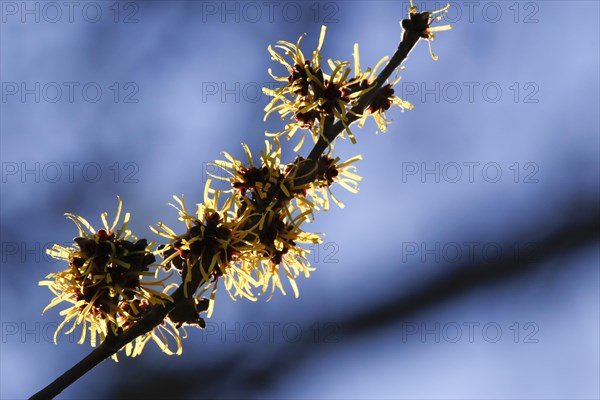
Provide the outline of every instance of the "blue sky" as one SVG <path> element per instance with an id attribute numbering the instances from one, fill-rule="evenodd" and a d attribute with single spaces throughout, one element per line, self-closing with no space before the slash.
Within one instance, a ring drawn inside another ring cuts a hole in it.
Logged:
<path id="1" fill-rule="evenodd" d="M 412 111 L 388 113 L 393 122 L 387 134 L 376 134 L 372 123 L 357 132 L 358 145 L 340 141 L 335 151 L 344 159 L 362 153 L 360 194 L 339 193 L 346 206 L 321 215 L 310 228 L 325 233 L 325 244 L 313 255 L 317 270 L 309 280 L 299 280 L 300 298 L 277 296 L 270 302 L 234 302 L 221 292 L 212 321 L 215 335 L 192 330 L 184 345 L 184 356 L 169 358 L 152 348 L 135 360 L 107 361 L 64 393 L 64 398 L 104 398 L 127 368 L 192 368 L 199 359 L 207 366 L 238 352 L 255 356 L 259 362 L 294 345 L 283 328 L 329 324 L 337 342 L 321 344 L 304 361 L 266 386 L 246 394 L 251 397 L 294 398 L 593 398 L 599 397 L 599 288 L 597 239 L 570 252 L 539 261 L 534 272 L 475 290 L 368 334 L 347 340 L 336 324 L 354 312 L 372 308 L 400 293 L 408 293 L 460 266 L 467 256 L 488 268 L 497 253 L 539 244 L 545 235 L 563 225 L 597 214 L 599 187 L 599 10 L 597 1 L 487 1 L 452 4 L 448 18 L 454 30 L 439 34 L 432 46 L 440 61 L 432 61 L 426 43 L 420 43 L 405 62 L 397 92 L 416 106 Z M 373 65 L 396 48 L 408 3 L 396 1 L 296 2 L 75 2 L 72 7 L 60 2 L 1 2 L 0 77 L 2 84 L 0 127 L 2 238 L 0 301 L 2 327 L 0 398 L 21 398 L 31 395 L 88 353 L 90 347 L 64 341 L 52 345 L 52 328 L 60 319 L 57 310 L 40 315 L 52 294 L 36 282 L 63 266 L 45 257 L 43 250 L 51 242 L 68 243 L 76 232 L 63 213 L 81 214 L 98 226 L 101 211 L 115 212 L 117 194 L 132 214 L 131 227 L 137 235 L 156 239 L 147 227 L 159 221 L 175 226 L 177 216 L 167 204 L 173 194 L 184 194 L 192 204 L 202 199 L 207 163 L 221 157 L 222 150 L 241 157 L 243 141 L 256 153 L 262 148 L 265 130 L 274 131 L 283 125 L 275 116 L 263 123 L 263 109 L 269 100 L 255 89 L 271 83 L 267 46 L 281 39 L 293 41 L 306 32 L 303 47 L 308 54 L 316 46 L 321 25 L 329 27 L 322 52 L 326 58 L 352 60 L 353 43 L 359 43 L 363 66 Z M 221 333 L 239 322 L 243 328 L 279 323 L 273 344 L 263 336 L 257 342 Z M 251 367 L 241 366 L 228 377 L 234 384 L 222 396 L 235 395 L 235 381 Z M 435 8 L 440 2 L 418 2 L 419 8 Z M 453 342 L 455 326 L 461 327 L 461 338 Z M 499 326 L 501 333 L 497 342 L 490 336 Z M 472 322 L 473 341 L 466 335 Z M 404 338 L 408 328 L 418 332 Z"/>

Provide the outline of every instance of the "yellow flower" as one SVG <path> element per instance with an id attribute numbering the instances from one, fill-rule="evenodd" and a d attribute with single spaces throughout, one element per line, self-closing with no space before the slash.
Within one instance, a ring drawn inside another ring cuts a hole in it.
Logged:
<path id="1" fill-rule="evenodd" d="M 268 135 L 277 137 L 283 135 L 289 140 L 298 129 L 302 129 L 302 136 L 294 151 L 298 151 L 304 143 L 305 129 L 309 131 L 314 142 L 324 136 L 324 128 L 327 122 L 341 121 L 345 129 L 339 137 L 347 137 L 356 144 L 355 137 L 350 129 L 349 114 L 359 118 L 359 127 L 362 127 L 366 119 L 371 115 L 375 120 L 380 131 L 386 132 L 388 122 L 384 114 L 393 104 L 403 109 L 412 109 L 412 105 L 394 95 L 393 86 L 398 82 L 399 78 L 379 89 L 363 114 L 357 115 L 352 109 L 366 93 L 372 90 L 379 70 L 388 60 L 387 56 L 382 58 L 374 68 L 361 69 L 358 43 L 354 47 L 354 67 L 350 67 L 350 62 L 328 60 L 328 65 L 332 72 L 328 75 L 321 69 L 319 52 L 324 39 L 325 27 L 322 27 L 319 45 L 313 56 L 313 61 L 306 60 L 299 46 L 301 40 L 295 45 L 288 42 L 279 42 L 278 47 L 291 59 L 291 63 L 286 62 L 286 58 L 269 47 L 273 59 L 280 62 L 288 71 L 289 77 L 275 77 L 270 69 L 269 72 L 274 79 L 281 82 L 286 82 L 285 86 L 274 90 L 264 89 L 266 94 L 274 98 L 267 106 L 265 120 L 272 112 L 278 112 L 283 120 L 289 116 L 290 121 L 282 132 Z"/>
<path id="2" fill-rule="evenodd" d="M 291 138 L 298 129 L 308 129 L 315 143 L 323 134 L 323 129 L 328 118 L 335 118 L 344 122 L 348 120 L 347 114 L 350 108 L 355 105 L 360 96 L 370 89 L 360 84 L 370 71 L 363 74 L 357 69 L 354 76 L 350 77 L 352 70 L 349 62 L 327 60 L 332 74 L 325 74 L 321 67 L 321 57 L 319 53 L 324 39 L 326 29 L 323 25 L 318 46 L 313 55 L 312 61 L 305 59 L 303 54 L 299 47 L 302 35 L 296 45 L 288 42 L 280 41 L 275 47 L 283 51 L 285 55 L 291 58 L 291 63 L 287 62 L 285 57 L 278 53 L 269 45 L 269 51 L 273 59 L 285 66 L 289 73 L 288 77 L 279 77 L 274 75 L 269 68 L 269 72 L 276 81 L 286 82 L 286 86 L 274 90 L 265 88 L 263 92 L 274 98 L 265 108 L 265 119 L 272 113 L 277 111 L 283 119 L 290 114 L 290 122 L 282 132 L 268 135 L 275 136 L 286 135 L 287 140 Z M 297 152 L 304 142 L 304 131 L 302 137 L 295 149 Z M 345 129 L 352 142 L 356 142 L 350 130 Z"/>
<path id="3" fill-rule="evenodd" d="M 413 109 L 413 105 L 409 102 L 401 99 L 394 95 L 394 91 L 393 87 L 400 81 L 400 76 L 392 82 L 381 87 L 370 102 L 363 114 L 359 116 L 358 123 L 358 127 L 362 128 L 368 117 L 373 117 L 380 131 L 386 132 L 389 122 L 386 118 L 385 112 L 393 105 L 400 107 L 403 111 L 406 109 Z M 354 59 L 355 69 L 359 75 L 363 77 L 359 85 L 364 88 L 370 88 L 376 79 L 379 68 L 389 59 L 386 57 L 382 58 L 371 71 L 370 67 L 363 73 L 361 73 L 359 50 L 358 44 L 355 44 L 353 53 Z M 349 131 L 348 126 L 345 130 Z"/>
<path id="4" fill-rule="evenodd" d="M 155 233 L 169 239 L 167 244 L 159 247 L 158 252 L 164 259 L 161 265 L 165 272 L 173 268 L 183 276 L 184 293 L 185 297 L 191 298 L 195 293 L 188 293 L 187 284 L 191 281 L 195 271 L 199 271 L 205 282 L 215 283 L 208 308 L 208 316 L 212 313 L 216 288 L 216 280 L 225 273 L 231 260 L 235 259 L 237 252 L 236 248 L 240 239 L 235 234 L 235 224 L 232 219 L 234 214 L 229 210 L 233 203 L 226 199 L 224 207 L 219 207 L 220 197 L 221 192 L 210 188 L 211 180 L 207 180 L 204 203 L 197 205 L 197 210 L 195 214 L 190 214 L 187 210 L 183 196 L 179 198 L 173 195 L 177 205 L 171 205 L 179 211 L 179 220 L 185 222 L 187 230 L 184 234 L 178 235 L 170 228 L 164 224 L 159 222 L 156 227 L 150 227 Z"/>
<path id="5" fill-rule="evenodd" d="M 285 293 L 281 282 L 284 274 L 297 296 L 298 290 L 294 279 L 301 275 L 308 276 L 311 269 L 306 256 L 309 251 L 301 246 L 307 243 L 313 244 L 321 241 L 319 236 L 302 230 L 301 224 L 312 219 L 314 210 L 320 207 L 306 197 L 306 193 L 313 187 L 313 183 L 296 185 L 299 160 L 287 165 L 281 163 L 281 149 L 278 139 L 268 142 L 256 162 L 248 147 L 244 145 L 247 162 L 242 162 L 226 152 L 224 160 L 214 162 L 226 173 L 212 176 L 230 182 L 231 190 L 213 190 L 210 179 L 205 189 L 205 203 L 198 205 L 197 214 L 189 214 L 183 199 L 175 197 L 180 220 L 186 222 L 187 232 L 180 236 L 162 223 L 152 230 L 169 239 L 169 243 L 158 250 L 164 258 L 162 265 L 165 269 L 175 268 L 182 274 L 185 284 L 193 274 L 194 269 L 200 269 L 205 285 L 196 296 L 211 291 L 210 298 L 214 300 L 218 283 L 221 279 L 231 298 L 245 297 L 253 301 L 257 299 L 257 288 L 262 295 L 271 287 L 271 296 L 276 287 Z M 213 304 L 211 300 L 208 310 L 208 315 L 212 314 Z M 322 182 L 319 177 L 318 184 L 328 185 L 332 182 Z M 315 191 L 311 198 L 318 197 Z M 186 296 L 194 295 L 186 292 Z"/>
<path id="6" fill-rule="evenodd" d="M 225 276 L 226 286 L 232 296 L 242 296 L 255 299 L 251 288 L 262 286 L 261 295 L 271 286 L 271 296 L 276 287 L 285 293 L 280 279 L 285 273 L 296 295 L 299 295 L 294 279 L 302 274 L 307 277 L 311 269 L 306 256 L 308 250 L 296 245 L 300 243 L 319 243 L 322 239 L 317 235 L 306 232 L 301 229 L 301 223 L 314 219 L 314 211 L 329 208 L 329 197 L 343 208 L 343 204 L 331 193 L 330 186 L 334 183 L 338 183 L 353 193 L 357 191 L 357 182 L 361 179 L 355 172 L 355 167 L 351 164 L 362 158 L 358 156 L 343 163 L 339 163 L 339 158 L 333 159 L 327 156 L 322 157 L 318 163 L 314 181 L 301 185 L 296 185 L 297 174 L 304 160 L 300 157 L 288 165 L 280 165 L 281 148 L 276 137 L 272 143 L 267 142 L 266 151 L 261 152 L 260 163 L 256 165 L 248 147 L 244 145 L 247 160 L 246 164 L 225 152 L 226 161 L 214 162 L 226 172 L 215 176 L 227 181 L 233 186 L 231 192 L 235 197 L 238 223 L 234 230 L 238 232 L 248 246 L 241 248 L 237 247 L 238 255 L 236 261 L 229 266 L 230 274 Z"/>
<path id="7" fill-rule="evenodd" d="M 344 209 L 344 204 L 332 193 L 331 186 L 335 183 L 340 185 L 352 193 L 358 193 L 358 182 L 362 179 L 356 172 L 356 168 L 353 164 L 358 161 L 363 157 L 359 155 L 341 163 L 339 157 L 334 159 L 329 156 L 322 156 L 317 165 L 317 175 L 316 180 L 307 191 L 307 194 L 318 207 L 322 207 L 324 211 L 329 211 L 329 199 L 330 197 L 336 205 Z"/>
<path id="8" fill-rule="evenodd" d="M 67 326 L 66 335 L 72 332 L 81 325 L 80 345 L 85 341 L 88 330 L 91 345 L 95 347 L 98 335 L 101 341 L 110 336 L 116 335 L 141 317 L 145 308 L 171 301 L 170 296 L 163 291 L 153 290 L 151 286 L 165 287 L 164 280 L 144 280 L 156 274 L 149 269 L 156 259 L 151 251 L 153 244 L 148 244 L 145 239 L 137 240 L 126 227 L 130 217 L 126 212 L 122 225 L 117 229 L 122 209 L 122 203 L 119 197 L 117 214 L 110 227 L 106 219 L 107 213 L 101 215 L 104 228 L 97 231 L 82 217 L 72 214 L 65 214 L 78 226 L 79 236 L 75 238 L 73 247 L 64 247 L 56 244 L 48 252 L 52 257 L 70 262 L 66 270 L 50 274 L 38 284 L 47 287 L 56 295 L 44 311 L 64 302 L 71 303 L 70 307 L 60 312 L 64 319 L 56 330 L 54 338 L 55 342 L 59 333 Z"/>
<path id="9" fill-rule="evenodd" d="M 450 7 L 449 3 L 443 8 L 430 12 L 423 12 L 419 13 L 417 8 L 411 0 L 409 10 L 409 19 L 402 20 L 402 26 L 405 31 L 405 35 L 410 34 L 408 33 L 414 34 L 428 41 L 431 58 L 437 61 L 438 57 L 432 52 L 431 42 L 435 37 L 434 32 L 446 31 L 453 28 L 450 24 L 434 27 L 430 27 L 430 24 L 436 21 L 440 21 L 448 11 Z"/>

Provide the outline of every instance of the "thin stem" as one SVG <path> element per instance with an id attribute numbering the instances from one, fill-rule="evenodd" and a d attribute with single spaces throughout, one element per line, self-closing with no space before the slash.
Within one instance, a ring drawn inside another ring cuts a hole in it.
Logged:
<path id="1" fill-rule="evenodd" d="M 158 305 L 153 308 L 138 322 L 133 326 L 114 337 L 107 339 L 82 360 L 51 383 L 30 398 L 32 400 L 51 399 L 60 393 L 105 359 L 117 353 L 120 349 L 140 336 L 149 332 L 156 326 L 162 323 L 166 316 L 185 299 L 183 284 L 172 294 L 173 302 L 163 305 Z M 357 104 L 348 113 L 347 126 L 356 121 L 363 113 L 390 75 L 399 67 L 420 39 L 419 33 L 411 31 L 405 31 L 402 39 L 394 55 L 373 83 L 373 89 L 363 95 Z M 318 160 L 328 146 L 345 128 L 342 122 L 333 123 L 333 119 L 328 119 L 324 128 L 324 137 L 320 137 L 310 153 L 299 174 L 295 184 L 300 185 L 314 181 Z M 199 276 L 193 276 L 192 281 L 188 283 L 188 293 L 193 293 L 206 282 Z M 203 257 L 202 262 L 210 263 L 212 257 Z"/>

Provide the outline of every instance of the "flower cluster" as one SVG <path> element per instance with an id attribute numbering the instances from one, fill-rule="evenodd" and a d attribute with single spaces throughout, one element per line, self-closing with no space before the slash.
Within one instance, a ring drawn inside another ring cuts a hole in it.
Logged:
<path id="1" fill-rule="evenodd" d="M 63 271 L 50 274 L 40 284 L 49 288 L 56 296 L 44 310 L 45 311 L 64 302 L 71 303 L 70 307 L 59 312 L 65 318 L 56 329 L 54 338 L 55 343 L 60 332 L 68 326 L 64 333 L 69 334 L 81 325 L 80 344 L 84 342 L 89 333 L 89 339 L 92 346 L 96 345 L 98 336 L 102 342 L 108 337 L 115 336 L 141 319 L 149 309 L 156 305 L 162 305 L 173 300 L 167 293 L 169 287 L 164 283 L 168 276 L 161 279 L 156 279 L 155 255 L 151 251 L 153 244 L 148 244 L 146 239 L 137 240 L 126 227 L 131 215 L 126 212 L 122 225 L 117 228 L 122 210 L 122 203 L 119 198 L 117 214 L 110 228 L 106 220 L 107 212 L 101 215 L 104 228 L 96 231 L 85 218 L 72 214 L 65 215 L 77 225 L 79 236 L 75 238 L 73 247 L 64 247 L 56 244 L 48 252 L 52 257 L 69 262 L 68 267 Z M 175 326 L 182 321 L 175 318 L 167 318 L 164 323 L 125 347 L 126 354 L 132 356 L 139 354 L 150 337 L 166 352 L 171 353 L 165 333 L 173 337 L 177 345 L 177 351 L 181 352 L 180 336 Z M 159 287 L 163 290 L 156 290 L 151 287 Z"/>
<path id="2" fill-rule="evenodd" d="M 308 60 L 300 49 L 302 35 L 295 44 L 281 40 L 268 50 L 272 58 L 287 68 L 287 76 L 270 75 L 282 84 L 281 88 L 263 90 L 274 99 L 265 108 L 265 119 L 274 112 L 289 121 L 282 132 L 267 135 L 266 148 L 255 158 L 248 147 L 243 144 L 246 160 L 242 161 L 225 152 L 223 160 L 215 162 L 221 173 L 211 176 L 227 183 L 226 189 L 215 189 L 210 178 L 206 184 L 203 202 L 189 212 L 183 197 L 174 197 L 179 220 L 185 224 L 185 232 L 179 233 L 162 223 L 150 228 L 168 242 L 153 250 L 154 244 L 134 237 L 127 228 L 130 214 L 126 213 L 122 225 L 118 228 L 122 207 L 120 199 L 117 214 L 111 226 L 107 224 L 106 213 L 102 214 L 104 228 L 97 231 L 82 217 L 66 214 L 78 226 L 79 234 L 72 247 L 54 246 L 50 254 L 69 263 L 66 270 L 48 275 L 40 284 L 47 286 L 56 296 L 44 311 L 63 302 L 71 303 L 70 307 L 60 312 L 64 319 L 57 329 L 55 337 L 66 327 L 67 334 L 82 326 L 80 343 L 84 343 L 88 330 L 91 344 L 95 346 L 98 335 L 102 341 L 117 337 L 125 331 L 149 319 L 156 326 L 123 346 L 127 355 L 137 356 L 152 338 L 166 354 L 181 354 L 182 325 L 206 326 L 200 313 L 212 314 L 217 287 L 221 280 L 232 299 L 243 297 L 253 300 L 268 292 L 271 299 L 276 289 L 285 294 L 284 281 L 288 283 L 297 298 L 299 294 L 296 278 L 309 275 L 315 269 L 309 264 L 307 244 L 316 244 L 322 241 L 320 234 L 305 231 L 304 226 L 314 220 L 316 211 L 328 211 L 331 202 L 344 207 L 331 190 L 336 183 L 353 193 L 358 191 L 359 178 L 354 164 L 361 156 L 342 161 L 332 154 L 337 136 L 346 137 L 355 142 L 350 126 L 355 121 L 360 128 L 372 116 L 380 130 L 385 132 L 389 123 L 385 114 L 393 105 L 408 110 L 412 105 L 396 96 L 393 87 L 400 80 L 386 81 L 398 64 L 399 52 L 392 58 L 395 62 L 388 66 L 388 57 L 382 58 L 374 68 L 361 69 L 358 45 L 354 46 L 353 62 L 328 60 L 329 73 L 324 72 L 320 53 L 326 30 L 323 26 L 316 50 Z M 408 19 L 403 20 L 404 36 L 412 42 L 403 58 L 419 39 L 433 40 L 435 31 L 447 30 L 450 26 L 430 27 L 449 7 L 430 13 L 419 13 L 411 3 Z M 289 139 L 299 130 L 304 132 L 294 151 L 301 149 L 307 130 L 316 144 L 308 159 L 298 155 L 290 164 L 281 162 L 280 135 Z M 167 283 L 176 272 L 181 276 L 181 285 Z M 202 297 L 208 291 L 211 299 Z M 157 264 L 155 256 L 163 260 Z"/>
<path id="3" fill-rule="evenodd" d="M 182 274 L 184 285 L 198 275 L 209 284 L 197 295 L 202 295 L 212 287 L 210 298 L 214 299 L 218 282 L 221 278 L 231 298 L 243 297 L 253 300 L 267 292 L 272 296 L 276 288 L 285 294 L 282 281 L 286 279 L 297 297 L 299 293 L 295 279 L 301 275 L 308 277 L 313 269 L 307 259 L 308 250 L 302 244 L 316 244 L 321 242 L 320 235 L 303 231 L 303 223 L 312 221 L 315 211 L 328 207 L 328 195 L 341 205 L 331 192 L 330 187 L 335 182 L 353 191 L 357 191 L 357 182 L 361 178 L 354 173 L 352 164 L 358 157 L 342 163 L 327 156 L 322 157 L 317 166 L 315 177 L 311 183 L 297 184 L 303 159 L 298 157 L 293 163 L 281 164 L 281 149 L 278 139 L 266 143 L 266 147 L 256 164 L 248 147 L 244 145 L 247 164 L 224 152 L 225 160 L 215 162 L 223 174 L 212 176 L 230 183 L 230 190 L 216 190 L 211 187 L 211 179 L 207 183 L 204 201 L 193 214 L 188 211 L 183 197 L 174 197 L 180 220 L 186 223 L 186 233 L 177 235 L 175 231 L 160 222 L 153 230 L 170 241 L 158 251 L 164 258 L 162 265 L 165 270 L 176 269 Z M 208 311 L 210 317 L 213 305 L 211 301 Z"/>
<path id="4" fill-rule="evenodd" d="M 331 70 L 330 74 L 323 73 L 320 51 L 326 30 L 323 25 L 318 47 L 314 52 L 311 60 L 307 60 L 300 48 L 301 36 L 296 44 L 280 41 L 275 47 L 285 54 L 281 55 L 269 45 L 269 51 L 273 60 L 278 61 L 287 69 L 289 75 L 282 77 L 276 76 L 269 70 L 270 75 L 277 81 L 286 83 L 286 85 L 275 90 L 264 88 L 264 93 L 274 98 L 266 107 L 265 119 L 272 113 L 277 111 L 283 120 L 289 116 L 289 122 L 283 131 L 275 134 L 275 136 L 285 135 L 289 140 L 299 128 L 303 130 L 302 138 L 294 150 L 298 150 L 304 142 L 304 131 L 308 129 L 315 143 L 321 137 L 325 138 L 324 131 L 327 119 L 341 121 L 350 140 L 355 144 L 355 138 L 349 127 L 349 115 L 361 117 L 361 127 L 368 116 L 373 116 L 380 131 L 386 131 L 388 123 L 384 113 L 394 104 L 403 110 L 413 108 L 410 103 L 395 96 L 393 87 L 399 79 L 386 85 L 384 89 L 376 91 L 364 114 L 357 114 L 353 109 L 362 97 L 373 89 L 378 70 L 389 58 L 383 57 L 373 69 L 361 70 L 358 44 L 354 45 L 354 68 L 347 62 L 328 60 L 328 65 Z M 289 58 L 289 63 L 284 55 Z"/>

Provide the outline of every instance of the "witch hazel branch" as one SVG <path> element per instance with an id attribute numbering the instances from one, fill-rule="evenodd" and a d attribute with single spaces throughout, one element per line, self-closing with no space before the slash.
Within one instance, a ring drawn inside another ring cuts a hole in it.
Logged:
<path id="1" fill-rule="evenodd" d="M 278 115 L 286 126 L 279 132 L 266 132 L 265 148 L 254 153 L 244 144 L 245 159 L 240 160 L 227 153 L 212 165 L 220 171 L 207 180 L 202 203 L 191 205 L 183 196 L 174 196 L 172 204 L 177 216 L 177 224 L 158 223 L 150 228 L 157 238 L 153 241 L 135 236 L 128 228 L 130 217 L 119 198 L 115 216 L 101 215 L 102 228 L 97 229 L 81 215 L 65 214 L 77 227 L 77 236 L 71 246 L 55 245 L 48 254 L 67 263 L 65 270 L 49 274 L 41 283 L 55 295 L 45 310 L 66 305 L 59 313 L 63 318 L 54 335 L 77 333 L 80 345 L 88 341 L 94 349 L 88 356 L 32 397 L 38 399 L 53 398 L 106 358 L 118 359 L 118 354 L 133 357 L 141 354 L 147 343 L 153 342 L 168 355 L 182 354 L 188 326 L 203 328 L 214 310 L 217 290 L 226 290 L 233 299 L 243 298 L 253 301 L 264 295 L 270 298 L 277 292 L 299 296 L 298 277 L 308 278 L 314 269 L 309 262 L 310 247 L 322 242 L 321 235 L 306 229 L 321 211 L 328 211 L 332 205 L 344 206 L 335 194 L 337 186 L 356 194 L 360 178 L 355 167 L 360 155 L 344 160 L 336 156 L 334 150 L 339 139 L 357 143 L 357 137 L 351 128 L 354 122 L 359 130 L 371 117 L 380 132 L 386 132 L 391 121 L 385 115 L 390 108 L 412 109 L 412 105 L 395 94 L 394 87 L 400 79 L 397 73 L 409 53 L 420 40 L 428 41 L 432 58 L 437 59 L 430 48 L 436 32 L 450 29 L 450 25 L 430 26 L 442 18 L 449 6 L 433 12 L 419 12 L 411 2 L 407 18 L 401 21 L 403 32 L 399 46 L 391 58 L 384 57 L 372 68 L 361 67 L 358 44 L 354 45 L 351 61 L 324 60 L 321 53 L 327 27 L 322 27 L 316 48 L 308 58 L 301 49 L 302 35 L 296 42 L 280 41 L 268 48 L 271 59 L 283 66 L 284 76 L 269 69 L 269 73 L 280 86 L 262 89 L 272 99 L 265 109 L 265 116 Z M 293 150 L 297 155 L 291 163 L 282 163 L 281 139 L 298 141 Z M 312 148 L 307 156 L 298 155 L 310 141 Z M 215 189 L 214 180 L 224 181 L 226 189 Z"/>

